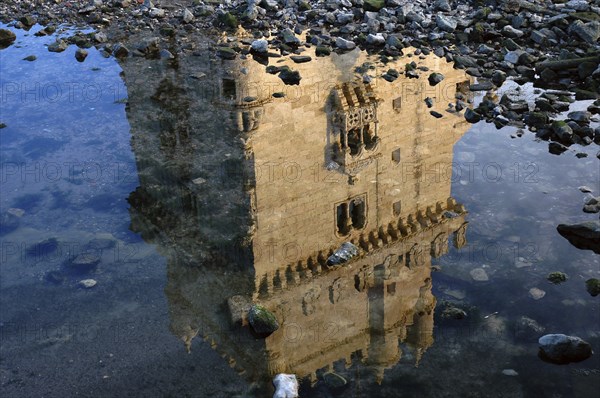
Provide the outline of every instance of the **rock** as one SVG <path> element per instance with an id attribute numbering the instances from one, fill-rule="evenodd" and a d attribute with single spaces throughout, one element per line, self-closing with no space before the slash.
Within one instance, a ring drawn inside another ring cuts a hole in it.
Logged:
<path id="1" fill-rule="evenodd" d="M 16 35 L 11 31 L 6 29 L 0 29 L 0 48 L 5 48 L 12 44 L 16 39 Z"/>
<path id="2" fill-rule="evenodd" d="M 515 337 L 517 340 L 530 342 L 532 341 L 536 341 L 539 337 L 546 329 L 535 320 L 525 316 L 521 316 L 517 321 L 515 325 Z"/>
<path id="3" fill-rule="evenodd" d="M 495 70 L 492 75 L 491 79 L 492 83 L 498 87 L 502 86 L 506 79 L 506 73 L 500 70 Z"/>
<path id="4" fill-rule="evenodd" d="M 439 118 L 438 119 L 443 117 L 444 116 L 440 113 L 436 111 L 430 111 L 430 115 L 434 116 L 435 118 Z"/>
<path id="5" fill-rule="evenodd" d="M 295 46 L 299 45 L 301 41 L 300 40 L 291 29 L 287 28 L 286 28 L 281 33 L 284 43 L 288 45 L 295 45 Z"/>
<path id="6" fill-rule="evenodd" d="M 539 300 L 543 298 L 546 294 L 546 292 L 538 288 L 534 287 L 534 288 L 529 289 L 529 297 L 530 297 L 535 300 Z"/>
<path id="7" fill-rule="evenodd" d="M 32 26 L 36 23 L 36 19 L 33 17 L 29 15 L 27 15 L 22 17 L 18 20 L 26 27 L 30 27 Z"/>
<path id="8" fill-rule="evenodd" d="M 505 61 L 514 65 L 518 64 L 519 60 L 519 58 L 524 52 L 521 50 L 516 50 L 514 51 L 509 51 L 504 57 L 504 61 Z"/>
<path id="9" fill-rule="evenodd" d="M 573 134 L 573 130 L 571 128 L 566 122 L 562 121 L 554 121 L 551 126 L 553 133 L 563 142 L 571 142 Z"/>
<path id="10" fill-rule="evenodd" d="M 15 230 L 19 227 L 20 223 L 20 217 L 12 213 L 7 211 L 0 216 L 0 236 L 11 232 Z"/>
<path id="11" fill-rule="evenodd" d="M 580 189 L 578 190 L 584 193 L 589 193 L 593 192 L 592 189 L 587 186 L 581 186 L 577 189 Z"/>
<path id="12" fill-rule="evenodd" d="M 366 40 L 368 44 L 375 45 L 381 45 L 385 44 L 385 40 L 386 41 L 384 37 L 381 33 L 376 33 L 378 34 L 370 34 L 368 35 Z"/>
<path id="13" fill-rule="evenodd" d="M 463 319 L 467 317 L 467 313 L 463 310 L 459 308 L 452 305 L 449 305 L 444 308 L 441 315 L 443 319 L 454 319 L 458 320 Z"/>
<path id="14" fill-rule="evenodd" d="M 327 266 L 333 266 L 340 265 L 347 262 L 357 255 L 358 255 L 358 248 L 353 244 L 349 242 L 346 242 L 341 245 L 341 247 L 334 252 L 327 260 Z"/>
<path id="15" fill-rule="evenodd" d="M 97 281 L 93 279 L 85 279 L 80 281 L 79 280 L 79 285 L 83 287 L 88 289 L 93 287 L 97 285 Z"/>
<path id="16" fill-rule="evenodd" d="M 93 39 L 99 43 L 104 43 L 108 41 L 108 38 L 106 34 L 102 32 L 98 32 L 100 33 L 95 33 L 93 37 L 95 38 Z"/>
<path id="17" fill-rule="evenodd" d="M 23 60 L 31 62 L 36 60 L 38 58 L 34 55 L 30 55 L 24 58 L 23 59 Z"/>
<path id="18" fill-rule="evenodd" d="M 222 46 L 221 47 L 217 47 L 217 56 L 223 59 L 230 60 L 234 60 L 237 56 L 237 54 L 233 48 Z"/>
<path id="19" fill-rule="evenodd" d="M 481 282 L 484 282 L 489 280 L 489 278 L 486 272 L 483 268 L 476 268 L 472 270 L 471 269 L 470 274 L 473 280 Z"/>
<path id="20" fill-rule="evenodd" d="M 573 33 L 580 37 L 583 40 L 590 44 L 595 44 L 600 37 L 600 22 L 596 21 L 585 23 L 580 20 L 575 20 L 569 27 L 569 33 Z"/>
<path id="21" fill-rule="evenodd" d="M 476 123 L 482 120 L 482 116 L 478 113 L 470 108 L 467 108 L 464 114 L 465 120 L 470 123 Z"/>
<path id="22" fill-rule="evenodd" d="M 274 314 L 272 313 L 262 306 L 258 304 L 254 304 L 248 313 L 248 321 L 255 333 L 261 336 L 267 336 L 279 329 L 279 324 Z"/>
<path id="23" fill-rule="evenodd" d="M 76 270 L 83 271 L 87 271 L 92 269 L 96 267 L 99 263 L 101 259 L 99 255 L 93 252 L 87 252 L 78 255 L 72 260 L 70 264 L 71 268 Z"/>
<path id="24" fill-rule="evenodd" d="M 253 304 L 250 298 L 242 295 L 235 295 L 227 299 L 227 304 L 230 314 L 230 318 L 232 326 L 245 326 L 248 322 L 247 316 Z"/>
<path id="25" fill-rule="evenodd" d="M 436 0 L 434 3 L 434 10 L 448 12 L 452 11 L 449 3 L 448 0 Z"/>
<path id="26" fill-rule="evenodd" d="M 239 23 L 236 17 L 232 14 L 228 12 L 221 14 L 219 14 L 218 19 L 219 23 L 230 29 L 236 29 L 239 24 Z"/>
<path id="27" fill-rule="evenodd" d="M 559 154 L 563 153 L 569 149 L 564 145 L 557 142 L 550 142 L 549 145 L 549 153 L 556 155 L 561 155 Z"/>
<path id="28" fill-rule="evenodd" d="M 382 8 L 385 7 L 385 0 L 364 0 L 363 7 L 364 11 L 378 11 Z"/>
<path id="29" fill-rule="evenodd" d="M 338 374 L 333 372 L 328 372 L 323 375 L 323 379 L 324 381 L 330 389 L 335 390 L 341 389 L 347 385 L 347 381 L 345 378 Z"/>
<path id="30" fill-rule="evenodd" d="M 293 71 L 288 68 L 287 68 L 280 70 L 278 77 L 287 85 L 299 85 L 301 78 L 300 73 L 297 71 Z"/>
<path id="31" fill-rule="evenodd" d="M 511 38 L 518 38 L 523 36 L 524 34 L 523 30 L 516 29 L 510 25 L 507 25 L 503 28 L 502 32 L 504 36 Z"/>
<path id="32" fill-rule="evenodd" d="M 316 50 L 315 48 L 315 53 L 317 57 L 328 56 L 331 54 L 331 50 L 329 47 L 323 46 L 317 46 Z"/>
<path id="33" fill-rule="evenodd" d="M 591 113 L 590 113 L 586 111 L 576 111 L 568 113 L 568 118 L 578 123 L 583 124 L 589 124 L 591 116 Z"/>
<path id="34" fill-rule="evenodd" d="M 266 40 L 256 40 L 252 42 L 251 47 L 253 51 L 260 53 L 266 53 L 268 50 L 268 41 Z"/>
<path id="35" fill-rule="evenodd" d="M 58 39 L 53 43 L 47 46 L 49 52 L 62 52 L 66 50 L 68 46 L 68 43 L 67 43 L 61 39 Z"/>
<path id="36" fill-rule="evenodd" d="M 508 376 L 518 376 L 518 372 L 517 372 L 513 369 L 504 369 L 503 371 L 502 369 L 502 374 Z"/>
<path id="37" fill-rule="evenodd" d="M 594 214 L 600 212 L 600 197 L 592 197 L 588 199 L 587 199 L 583 208 L 584 213 L 590 213 Z"/>
<path id="38" fill-rule="evenodd" d="M 298 63 L 305 63 L 310 61 L 313 59 L 309 56 L 305 55 L 298 55 L 294 56 L 291 56 L 290 58 L 293 62 Z"/>
<path id="39" fill-rule="evenodd" d="M 273 380 L 273 384 L 275 388 L 275 392 L 272 398 L 298 398 L 298 382 L 296 376 L 292 374 L 288 374 L 280 373 L 275 376 Z"/>
<path id="40" fill-rule="evenodd" d="M 546 361 L 557 364 L 566 364 L 574 362 L 580 362 L 589 358 L 592 354 L 592 349 L 590 344 L 578 337 L 561 334 L 549 334 L 541 337 L 538 341 L 540 351 L 539 354 L 540 358 Z"/>
<path id="41" fill-rule="evenodd" d="M 565 273 L 556 271 L 558 272 L 552 272 L 548 275 L 546 279 L 552 283 L 555 284 L 559 284 L 566 281 L 568 277 Z"/>
<path id="42" fill-rule="evenodd" d="M 64 282 L 65 278 L 63 274 L 61 272 L 57 271 L 50 271 L 45 275 L 44 279 L 48 282 L 53 284 L 58 285 Z"/>
<path id="43" fill-rule="evenodd" d="M 126 46 L 121 43 L 118 43 L 113 46 L 113 55 L 117 58 L 126 58 L 129 54 L 129 50 Z"/>
<path id="44" fill-rule="evenodd" d="M 457 21 L 452 18 L 440 14 L 436 15 L 436 23 L 437 27 L 444 31 L 449 32 L 451 32 L 450 33 L 455 31 L 457 27 Z"/>
<path id="45" fill-rule="evenodd" d="M 356 44 L 352 41 L 339 37 L 337 37 L 335 41 L 336 47 L 343 50 L 351 50 L 355 48 Z"/>
<path id="46" fill-rule="evenodd" d="M 434 86 L 440 83 L 444 79 L 444 75 L 440 73 L 431 73 L 428 78 L 429 84 L 432 86 Z"/>
<path id="47" fill-rule="evenodd" d="M 565 238 L 574 246 L 580 249 L 587 250 L 592 250 L 596 253 L 600 254 L 600 221 L 598 220 L 574 224 L 562 224 L 558 225 L 557 229 L 561 236 Z"/>
<path id="48" fill-rule="evenodd" d="M 27 256 L 31 256 L 43 259 L 50 254 L 56 251 L 58 247 L 58 240 L 55 238 L 49 238 L 44 240 L 43 240 L 32 245 L 27 248 L 26 251 Z"/>
<path id="49" fill-rule="evenodd" d="M 154 7 L 150 9 L 148 15 L 152 18 L 164 18 L 165 16 L 165 11 L 166 10 Z"/>
<path id="50" fill-rule="evenodd" d="M 428 97 L 424 99 L 424 101 L 428 108 L 431 108 L 432 107 L 434 103 L 432 98 Z"/>
<path id="51" fill-rule="evenodd" d="M 469 86 L 470 91 L 488 91 L 494 88 L 493 82 L 485 80 L 481 80 L 476 83 Z"/>
<path id="52" fill-rule="evenodd" d="M 598 296 L 600 293 L 600 280 L 599 280 L 595 278 L 591 278 L 591 279 L 586 280 L 586 289 L 589 294 L 594 297 Z"/>
<path id="53" fill-rule="evenodd" d="M 83 62 L 86 58 L 88 55 L 88 51 L 84 49 L 78 48 L 75 53 L 75 57 L 78 62 Z"/>
<path id="54" fill-rule="evenodd" d="M 183 12 L 182 19 L 185 23 L 189 23 L 193 22 L 195 18 L 193 14 L 189 9 L 185 8 Z"/>

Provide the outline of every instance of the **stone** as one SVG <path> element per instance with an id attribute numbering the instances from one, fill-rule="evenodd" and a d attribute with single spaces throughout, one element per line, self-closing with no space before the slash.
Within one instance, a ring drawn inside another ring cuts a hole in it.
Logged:
<path id="1" fill-rule="evenodd" d="M 113 55 L 117 58 L 126 58 L 129 54 L 129 49 L 124 45 L 120 43 L 118 43 L 113 46 Z"/>
<path id="2" fill-rule="evenodd" d="M 529 296 L 530 297 L 535 300 L 539 300 L 543 298 L 546 294 L 546 292 L 538 288 L 535 287 L 528 290 L 530 291 L 528 292 Z"/>
<path id="3" fill-rule="evenodd" d="M 598 296 L 600 293 L 600 280 L 599 280 L 595 278 L 591 278 L 591 279 L 586 280 L 586 289 L 589 294 L 594 297 Z"/>
<path id="4" fill-rule="evenodd" d="M 452 11 L 449 3 L 448 0 L 436 0 L 434 3 L 434 10 L 448 12 Z"/>
<path id="5" fill-rule="evenodd" d="M 378 34 L 370 34 L 368 35 L 366 40 L 368 44 L 375 45 L 381 45 L 385 44 L 385 40 L 386 41 L 384 37 L 381 33 L 376 33 Z"/>
<path id="6" fill-rule="evenodd" d="M 600 221 L 598 220 L 574 224 L 559 224 L 557 228 L 558 232 L 574 246 L 580 249 L 587 250 L 592 250 L 596 253 L 600 254 Z"/>
<path id="7" fill-rule="evenodd" d="M 59 39 L 49 45 L 48 46 L 48 51 L 53 52 L 62 52 L 66 50 L 68 46 L 68 43 L 60 39 Z"/>
<path id="8" fill-rule="evenodd" d="M 566 364 L 574 362 L 580 362 L 589 358 L 592 354 L 592 348 L 590 344 L 578 337 L 561 334 L 549 334 L 541 337 L 538 341 L 540 358 L 546 361 L 557 364 Z"/>
<path id="9" fill-rule="evenodd" d="M 482 116 L 478 113 L 470 108 L 467 108 L 464 114 L 465 120 L 470 123 L 476 123 L 482 120 Z"/>
<path id="10" fill-rule="evenodd" d="M 440 113 L 436 111 L 430 111 L 430 114 L 436 118 L 438 118 L 438 119 L 443 117 L 444 116 Z"/>
<path id="11" fill-rule="evenodd" d="M 300 73 L 297 71 L 293 71 L 288 68 L 280 70 L 278 77 L 287 85 L 299 85 L 301 78 Z"/>
<path id="12" fill-rule="evenodd" d="M 317 46 L 317 47 L 315 50 L 315 55 L 318 57 L 328 56 L 331 54 L 331 50 L 329 47 L 323 46 Z"/>
<path id="13" fill-rule="evenodd" d="M 108 41 L 108 38 L 106 34 L 102 32 L 98 32 L 100 33 L 95 33 L 94 36 L 93 35 L 95 41 L 99 43 L 104 43 Z"/>
<path id="14" fill-rule="evenodd" d="M 233 48 L 223 46 L 221 47 L 217 47 L 217 56 L 223 59 L 230 60 L 234 60 L 237 56 L 237 54 Z"/>
<path id="15" fill-rule="evenodd" d="M 463 319 L 467 317 L 467 313 L 463 310 L 459 308 L 452 305 L 450 305 L 445 307 L 441 315 L 443 319 L 454 319 L 458 320 Z"/>
<path id="16" fill-rule="evenodd" d="M 93 279 L 86 279 L 79 281 L 79 285 L 87 289 L 91 288 L 97 285 L 97 281 Z"/>
<path id="17" fill-rule="evenodd" d="M 18 20 L 26 27 L 30 27 L 32 26 L 36 23 L 36 19 L 33 17 L 29 15 L 26 15 L 22 17 Z"/>
<path id="18" fill-rule="evenodd" d="M 300 40 L 292 30 L 288 28 L 285 28 L 281 33 L 282 38 L 284 43 L 288 45 L 295 45 L 295 46 L 299 45 L 301 41 Z"/>
<path id="19" fill-rule="evenodd" d="M 514 51 L 509 51 L 504 57 L 504 61 L 505 61 L 514 65 L 518 64 L 519 60 L 519 58 L 524 52 L 521 50 L 516 50 Z"/>
<path id="20" fill-rule="evenodd" d="M 256 40 L 252 42 L 251 47 L 253 51 L 260 53 L 266 53 L 268 50 L 268 41 L 266 40 Z"/>
<path id="21" fill-rule="evenodd" d="M 232 14 L 228 12 L 221 14 L 219 14 L 218 19 L 219 23 L 230 29 L 236 29 L 239 24 L 239 23 L 236 17 Z"/>
<path id="22" fill-rule="evenodd" d="M 431 108 L 432 107 L 434 103 L 432 98 L 428 97 L 424 99 L 424 101 L 428 108 Z"/>
<path id="23" fill-rule="evenodd" d="M 72 260 L 70 264 L 73 269 L 85 271 L 89 270 L 96 267 L 99 263 L 101 261 L 100 257 L 97 253 L 93 252 L 87 252 L 78 255 Z"/>
<path id="24" fill-rule="evenodd" d="M 78 48 L 75 53 L 75 57 L 78 62 L 83 62 L 86 58 L 88 55 L 88 51 L 84 49 Z"/>
<path id="25" fill-rule="evenodd" d="M 582 186 L 578 187 L 579 191 L 583 193 L 589 193 L 593 192 L 592 189 L 587 186 Z"/>
<path id="26" fill-rule="evenodd" d="M 358 255 L 358 248 L 353 244 L 349 242 L 344 242 L 327 260 L 327 266 L 333 266 L 340 265 L 349 261 L 354 257 Z"/>
<path id="27" fill-rule="evenodd" d="M 10 45 L 16 40 L 16 35 L 12 31 L 5 29 L 0 29 L 0 48 L 4 48 L 9 46 Z"/>
<path id="28" fill-rule="evenodd" d="M 476 268 L 472 270 L 471 269 L 470 274 L 471 276 L 474 281 L 483 282 L 490 280 L 486 272 L 483 268 Z"/>
<path id="29" fill-rule="evenodd" d="M 598 213 L 600 212 L 600 197 L 591 197 L 586 200 L 586 201 L 584 205 L 583 210 L 585 213 L 589 213 L 593 214 Z"/>
<path id="30" fill-rule="evenodd" d="M 64 282 L 65 278 L 65 277 L 61 272 L 57 271 L 50 271 L 45 275 L 44 279 L 48 282 L 53 284 L 58 285 Z"/>
<path id="31" fill-rule="evenodd" d="M 235 295 L 227 299 L 227 304 L 229 311 L 230 315 L 230 319 L 232 326 L 244 326 L 248 324 L 248 314 L 253 304 L 251 299 L 245 296 L 241 295 Z"/>
<path id="32" fill-rule="evenodd" d="M 518 372 L 517 372 L 513 369 L 504 369 L 503 371 L 502 369 L 502 374 L 508 376 L 518 376 Z"/>
<path id="33" fill-rule="evenodd" d="M 451 32 L 450 33 L 455 31 L 457 27 L 457 21 L 450 17 L 445 16 L 440 14 L 436 15 L 436 23 L 437 27 L 444 31 L 449 32 Z"/>
<path id="34" fill-rule="evenodd" d="M 272 313 L 264 307 L 258 304 L 254 304 L 251 308 L 248 313 L 248 321 L 255 333 L 261 336 L 267 336 L 279 329 L 279 324 L 274 314 Z"/>
<path id="35" fill-rule="evenodd" d="M 291 56 L 290 58 L 293 62 L 298 63 L 305 63 L 311 61 L 312 59 L 310 56 L 306 55 L 298 55 L 294 56 Z"/>
<path id="36" fill-rule="evenodd" d="M 185 8 L 182 15 L 182 19 L 185 23 L 189 23 L 193 22 L 195 18 L 193 14 L 189 9 Z"/>
<path id="37" fill-rule="evenodd" d="M 571 128 L 566 122 L 562 121 L 554 121 L 551 126 L 553 132 L 561 141 L 566 142 L 571 142 L 573 134 L 573 130 Z"/>
<path id="38" fill-rule="evenodd" d="M 510 38 L 517 38 L 521 37 L 525 34 L 522 30 L 516 29 L 510 25 L 506 25 L 502 30 L 503 35 Z"/>
<path id="39" fill-rule="evenodd" d="M 0 216 L 0 236 L 11 232 L 15 230 L 19 227 L 20 223 L 20 217 L 14 214 L 7 211 Z"/>
<path id="40" fill-rule="evenodd" d="M 568 113 L 568 118 L 578 123 L 587 124 L 589 124 L 591 116 L 592 116 L 590 112 L 584 111 L 576 111 Z"/>
<path id="41" fill-rule="evenodd" d="M 165 11 L 166 10 L 154 7 L 150 9 L 148 15 L 152 18 L 164 18 L 165 16 Z"/>
<path id="42" fill-rule="evenodd" d="M 363 7 L 364 11 L 378 11 L 384 7 L 385 7 L 385 0 L 364 0 Z"/>
<path id="43" fill-rule="evenodd" d="M 444 75 L 440 73 L 431 73 L 428 78 L 429 84 L 432 86 L 434 86 L 440 83 L 444 79 Z"/>
<path id="44" fill-rule="evenodd" d="M 568 277 L 565 273 L 556 271 L 558 272 L 553 272 L 549 273 L 546 279 L 550 282 L 554 284 L 559 284 L 565 282 L 568 278 Z"/>
<path id="45" fill-rule="evenodd" d="M 335 41 L 336 47 L 343 50 L 351 50 L 355 48 L 356 44 L 352 41 L 339 37 L 337 37 Z"/>
<path id="46" fill-rule="evenodd" d="M 23 60 L 31 62 L 36 60 L 38 58 L 34 55 L 30 55 L 24 58 L 23 59 Z"/>
<path id="47" fill-rule="evenodd" d="M 536 341 L 539 337 L 546 329 L 535 320 L 525 316 L 521 316 L 517 321 L 515 325 L 515 330 L 514 332 L 516 340 L 529 342 Z"/>
<path id="48" fill-rule="evenodd" d="M 569 33 L 574 33 L 587 43 L 592 44 L 596 43 L 600 37 L 600 22 L 596 21 L 585 23 L 580 20 L 575 20 L 569 27 Z"/>
<path id="49" fill-rule="evenodd" d="M 292 374 L 288 374 L 280 373 L 275 376 L 273 380 L 273 384 L 275 388 L 273 398 L 298 398 L 298 389 L 299 385 L 296 376 Z"/>

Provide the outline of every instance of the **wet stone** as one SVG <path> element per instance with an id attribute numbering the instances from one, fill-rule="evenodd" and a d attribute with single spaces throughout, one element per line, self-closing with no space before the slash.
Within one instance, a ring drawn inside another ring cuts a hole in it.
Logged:
<path id="1" fill-rule="evenodd" d="M 293 62 L 298 63 L 304 63 L 308 62 L 312 60 L 313 59 L 309 56 L 297 55 L 299 56 L 292 56 L 290 57 Z"/>
<path id="2" fill-rule="evenodd" d="M 70 264 L 72 269 L 80 270 L 84 271 L 89 270 L 97 266 L 101 260 L 99 255 L 95 253 L 90 252 L 80 254 L 73 259 Z"/>
<path id="3" fill-rule="evenodd" d="M 261 336 L 267 336 L 279 329 L 279 324 L 274 314 L 269 311 L 264 307 L 260 305 L 257 304 L 253 305 L 248 313 L 248 320 L 254 332 Z"/>
<path id="4" fill-rule="evenodd" d="M 16 36 L 12 31 L 5 29 L 0 29 L 0 48 L 4 48 L 10 45 L 16 40 Z"/>
<path id="5" fill-rule="evenodd" d="M 431 86 L 435 86 L 440 83 L 444 79 L 444 75 L 440 73 L 433 73 L 429 75 L 428 79 L 429 83 Z"/>
<path id="6" fill-rule="evenodd" d="M 506 376 L 512 376 L 510 377 L 518 376 L 518 372 L 517 372 L 513 369 L 504 369 L 503 371 L 502 369 L 502 374 Z"/>
<path id="7" fill-rule="evenodd" d="M 62 52 L 66 50 L 68 46 L 68 44 L 64 41 L 60 39 L 59 39 L 47 47 L 49 52 Z"/>
<path id="8" fill-rule="evenodd" d="M 15 230 L 19 227 L 20 223 L 20 217 L 7 211 L 0 216 L 0 235 L 6 234 Z"/>
<path id="9" fill-rule="evenodd" d="M 592 213 L 592 214 L 600 212 L 600 197 L 592 197 L 588 199 L 587 199 L 583 208 L 584 213 Z"/>
<path id="10" fill-rule="evenodd" d="M 227 299 L 227 305 L 229 310 L 231 323 L 233 326 L 246 325 L 248 322 L 247 316 L 253 304 L 250 298 L 242 295 L 236 295 Z"/>
<path id="11" fill-rule="evenodd" d="M 86 59 L 88 55 L 88 51 L 84 49 L 79 48 L 76 50 L 75 57 L 78 62 L 82 62 Z"/>
<path id="12" fill-rule="evenodd" d="M 32 245 L 27 248 L 26 253 L 29 256 L 36 256 L 42 258 L 46 255 L 54 252 L 58 247 L 58 242 L 56 238 L 48 238 Z"/>
<path id="13" fill-rule="evenodd" d="M 288 68 L 289 69 L 284 69 L 280 71 L 278 77 L 287 85 L 299 85 L 301 78 L 300 73 L 297 71 L 293 71 Z"/>
<path id="14" fill-rule="evenodd" d="M 31 62 L 36 60 L 38 58 L 34 55 L 30 55 L 24 58 L 23 59 L 23 60 Z"/>
<path id="15" fill-rule="evenodd" d="M 595 278 L 591 278 L 591 279 L 586 280 L 585 285 L 586 283 L 586 289 L 589 294 L 594 297 L 598 296 L 600 293 L 600 280 L 599 280 Z"/>
<path id="16" fill-rule="evenodd" d="M 441 118 L 444 116 L 440 113 L 435 111 L 430 111 L 430 114 L 436 118 Z"/>
<path id="17" fill-rule="evenodd" d="M 551 272 L 547 277 L 546 279 L 550 282 L 554 284 L 559 284 L 565 282 L 568 278 L 568 277 L 565 273 L 561 272 Z"/>
<path id="18" fill-rule="evenodd" d="M 526 316 L 521 316 L 517 321 L 515 325 L 515 339 L 522 341 L 527 341 L 529 342 L 536 341 L 545 330 L 545 328 L 537 322 L 537 321 Z"/>
<path id="19" fill-rule="evenodd" d="M 578 337 L 561 334 L 549 334 L 541 337 L 538 341 L 540 351 L 539 354 L 540 358 L 546 361 L 557 364 L 565 364 L 575 362 L 580 362 L 589 358 L 592 354 L 592 348 L 590 344 Z"/>
<path id="20" fill-rule="evenodd" d="M 78 285 L 79 284 L 82 287 L 87 289 L 92 288 L 97 285 L 97 281 L 93 279 L 86 279 L 79 281 Z"/>

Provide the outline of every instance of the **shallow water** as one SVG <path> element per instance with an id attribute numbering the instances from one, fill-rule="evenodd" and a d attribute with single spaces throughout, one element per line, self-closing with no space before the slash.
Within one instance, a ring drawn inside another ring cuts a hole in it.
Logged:
<path id="1" fill-rule="evenodd" d="M 133 57 L 119 63 L 91 48 L 85 63 L 76 62 L 74 45 L 58 55 L 45 49 L 55 38 L 33 36 L 17 29 L 17 44 L 0 51 L 2 173 L 0 214 L 11 213 L 12 227 L 3 229 L 0 283 L 0 386 L 4 396 L 272 396 L 271 375 L 282 371 L 301 377 L 301 397 L 393 397 L 414 396 L 591 397 L 600 382 L 598 355 L 580 363 L 562 366 L 542 362 L 537 356 L 537 336 L 521 336 L 515 322 L 524 315 L 537 321 L 549 333 L 574 334 L 600 347 L 598 299 L 586 293 L 584 281 L 600 273 L 598 255 L 572 246 L 556 232 L 557 224 L 595 219 L 581 210 L 586 196 L 577 189 L 583 184 L 600 191 L 600 165 L 596 146 L 572 148 L 561 156 L 549 155 L 546 142 L 537 142 L 531 132 L 513 140 L 514 127 L 497 130 L 490 124 L 467 125 L 460 116 L 444 112 L 456 89 L 468 77 L 439 59 L 413 59 L 447 77 L 435 90 L 427 85 L 426 78 L 388 82 L 376 77 L 370 86 L 353 82 L 355 68 L 371 61 L 373 77 L 406 63 L 382 65 L 357 51 L 301 64 L 285 63 L 302 74 L 300 86 L 287 86 L 254 60 L 222 61 L 207 49 L 169 61 Z M 236 294 L 266 305 L 279 319 L 281 328 L 264 340 L 252 335 L 247 326 L 232 325 L 226 300 Z M 346 240 L 362 248 L 360 257 L 329 271 L 322 261 Z M 448 301 L 467 311 L 465 320 L 446 319 L 441 315 Z M 569 281 L 554 286 L 544 278 L 551 271 L 567 272 Z M 73 260 L 83 253 L 96 257 L 97 264 L 76 267 Z M 433 96 L 441 120 L 431 116 L 422 99 Z M 337 388 L 324 380 L 333 371 L 348 383 Z M 488 281 L 474 281 L 470 272 L 478 267 L 486 271 Z M 423 227 L 408 233 L 403 226 L 421 219 Z M 86 290 L 77 283 L 92 277 L 98 284 Z M 532 287 L 546 292 L 536 301 L 527 294 Z M 354 128 L 361 128 L 363 141 L 351 139 Z M 442 217 L 445 209 L 457 212 L 455 219 Z M 588 158 L 575 158 L 575 150 L 589 153 Z M 364 113 L 353 120 L 353 104 Z M 32 53 L 39 57 L 33 62 L 21 60 Z M 511 368 L 516 376 L 501 373 Z"/>

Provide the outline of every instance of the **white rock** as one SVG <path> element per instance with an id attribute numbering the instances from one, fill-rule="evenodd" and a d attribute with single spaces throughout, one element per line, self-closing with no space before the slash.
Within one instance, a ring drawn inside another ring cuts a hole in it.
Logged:
<path id="1" fill-rule="evenodd" d="M 253 41 L 251 45 L 253 50 L 260 53 L 264 53 L 268 51 L 268 44 L 267 40 L 261 39 L 262 40 L 257 40 Z"/>
<path id="2" fill-rule="evenodd" d="M 90 288 L 94 287 L 97 283 L 97 281 L 93 279 L 87 279 L 79 281 L 79 285 L 80 285 L 86 288 Z"/>
<path id="3" fill-rule="evenodd" d="M 372 44 L 383 44 L 385 43 L 385 39 L 383 35 L 380 33 L 376 33 L 378 34 L 369 34 L 367 37 L 367 43 Z"/>
<path id="4" fill-rule="evenodd" d="M 296 376 L 292 374 L 286 374 L 282 373 L 276 375 L 273 380 L 273 384 L 276 390 L 272 398 L 298 398 L 298 382 Z"/>
<path id="5" fill-rule="evenodd" d="M 518 376 L 518 372 L 517 372 L 513 369 L 504 369 L 501 373 L 507 376 Z"/>
<path id="6" fill-rule="evenodd" d="M 182 18 L 185 23 L 189 23 L 193 21 L 194 20 L 194 16 L 191 11 L 186 8 L 183 12 Z"/>

